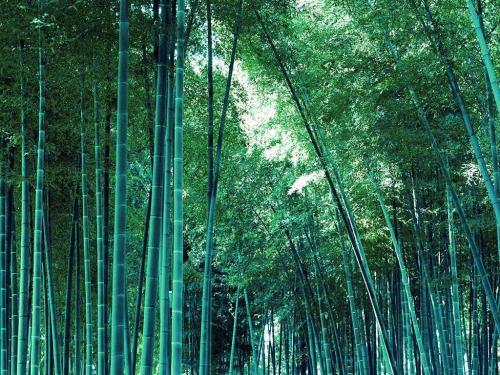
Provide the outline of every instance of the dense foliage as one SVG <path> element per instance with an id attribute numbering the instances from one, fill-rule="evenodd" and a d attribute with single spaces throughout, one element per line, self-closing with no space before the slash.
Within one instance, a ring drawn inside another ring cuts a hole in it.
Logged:
<path id="1" fill-rule="evenodd" d="M 496 127 L 500 118 L 498 2 L 490 0 L 348 0 L 213 0 L 29 1 L 3 0 L 0 21 L 0 374 L 223 374 L 498 374 L 500 350 L 500 179 Z"/>

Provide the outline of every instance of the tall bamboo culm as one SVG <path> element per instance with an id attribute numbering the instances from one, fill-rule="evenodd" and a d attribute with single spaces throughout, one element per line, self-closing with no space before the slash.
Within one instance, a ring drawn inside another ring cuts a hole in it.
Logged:
<path id="1" fill-rule="evenodd" d="M 31 333 L 30 371 L 31 375 L 38 375 L 40 371 L 40 346 L 41 296 L 42 256 L 42 238 L 43 216 L 43 198 L 44 176 L 45 136 L 45 67 L 46 63 L 43 45 L 43 21 L 39 19 L 38 34 L 39 88 L 38 136 L 37 160 L 36 169 L 35 208 L 33 255 L 32 298 Z M 44 13 L 44 0 L 39 0 L 38 5 L 39 17 L 43 17 Z"/>
<path id="2" fill-rule="evenodd" d="M 93 329 L 92 318 L 91 279 L 90 256 L 89 252 L 90 248 L 88 206 L 87 156 L 85 148 L 85 126 L 84 97 L 84 88 L 83 69 L 82 71 L 80 101 L 80 132 L 81 154 L 81 186 L 82 208 L 82 224 L 84 263 L 85 306 L 85 375 L 91 375 L 93 365 L 92 360 L 93 356 L 92 351 L 92 333 Z"/>
<path id="3" fill-rule="evenodd" d="M 211 286 L 212 288 L 211 274 L 214 234 L 216 203 L 221 164 L 223 139 L 228 107 L 237 47 L 242 18 L 243 0 L 238 0 L 233 36 L 233 40 L 228 74 L 223 101 L 222 111 L 218 134 L 215 159 L 213 167 L 209 164 L 209 181 L 211 184 L 208 189 L 209 197 L 209 208 L 207 222 L 204 271 L 202 299 L 202 308 L 200 340 L 200 375 L 206 375 L 210 373 L 210 349 L 211 343 L 210 339 L 211 315 Z M 210 1 L 207 7 L 210 21 L 211 20 L 210 9 Z M 211 36 L 209 33 L 209 50 L 211 50 Z M 209 138 L 209 152 L 213 153 L 210 147 L 211 140 Z M 210 90 L 209 93 L 209 107 L 213 105 L 210 101 Z M 209 84 L 211 82 L 209 73 Z M 213 124 L 209 124 L 210 129 Z"/>
<path id="4" fill-rule="evenodd" d="M 167 54 L 167 104 L 165 142 L 165 150 L 164 177 L 163 216 L 162 226 L 163 224 L 160 263 L 161 268 L 160 277 L 160 289 L 159 293 L 160 303 L 160 336 L 159 375 L 170 375 L 171 371 L 171 334 L 170 293 L 170 255 L 172 240 L 172 189 L 171 185 L 172 181 L 172 162 L 174 119 L 174 74 L 175 26 L 174 22 L 175 16 L 175 1 L 171 1 L 167 0 L 166 4 L 167 10 L 167 43 L 168 47 Z"/>
<path id="5" fill-rule="evenodd" d="M 166 35 L 167 9 L 167 0 L 161 0 L 159 6 L 160 25 L 159 38 L 159 47 L 157 67 L 156 99 L 155 120 L 153 166 L 151 205 L 151 210 L 149 218 L 149 233 L 147 255 L 146 284 L 144 306 L 144 313 L 141 373 L 145 375 L 151 374 L 153 370 L 153 361 L 155 330 L 156 304 L 158 293 L 158 280 L 159 274 L 158 260 L 160 256 L 160 247 L 162 232 L 162 215 L 164 171 L 165 131 L 166 114 L 167 64 L 166 66 L 168 44 Z"/>
<path id="6" fill-rule="evenodd" d="M 97 375 L 106 375 L 107 365 L 105 359 L 106 346 L 105 339 L 105 331 L 107 328 L 107 322 L 105 321 L 106 313 L 105 279 L 104 264 L 104 233 L 103 210 L 102 175 L 100 137 L 100 122 L 99 95 L 97 79 L 97 59 L 93 58 L 94 81 L 93 86 L 94 120 L 95 123 L 94 128 L 95 133 L 94 140 L 95 176 L 96 227 L 97 276 Z"/>
<path id="7" fill-rule="evenodd" d="M 185 21 L 185 0 L 177 0 L 177 57 L 175 88 L 175 118 L 174 141 L 173 180 L 173 250 L 172 301 L 172 358 L 171 371 L 172 375 L 182 375 L 183 306 L 183 233 L 184 225 L 183 192 L 183 109 L 184 105 L 183 101 L 184 91 L 184 43 Z"/>
<path id="8" fill-rule="evenodd" d="M 117 104 L 116 151 L 115 198 L 113 264 L 112 277 L 112 306 L 111 329 L 111 359 L 110 374 L 125 374 L 125 355 L 129 356 L 125 351 L 126 326 L 125 321 L 128 317 L 126 315 L 127 308 L 126 303 L 126 271 L 125 262 L 127 199 L 127 172 L 128 168 L 127 151 L 128 105 L 128 40 L 129 32 L 128 9 L 128 0 L 120 0 L 119 41 Z"/>
<path id="9" fill-rule="evenodd" d="M 25 85 L 23 55 L 24 46 L 22 40 L 19 44 L 20 75 L 21 107 L 21 233 L 20 256 L 20 264 L 19 303 L 19 312 L 17 340 L 17 375 L 26 375 L 28 339 L 28 327 L 29 321 L 28 290 L 30 247 L 30 200 L 28 176 L 28 171 L 27 154 L 25 134 L 26 128 L 25 101 Z"/>

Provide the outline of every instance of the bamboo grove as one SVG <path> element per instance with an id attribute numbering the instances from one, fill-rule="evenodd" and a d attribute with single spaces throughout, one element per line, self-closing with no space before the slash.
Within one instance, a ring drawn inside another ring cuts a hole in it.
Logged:
<path id="1" fill-rule="evenodd" d="M 109 1 L 5 0 L 0 9 L 0 375 L 216 374 L 289 375 L 499 375 L 500 367 L 500 176 L 496 128 L 500 118 L 498 2 L 487 0 L 349 0 L 125 0 Z"/>

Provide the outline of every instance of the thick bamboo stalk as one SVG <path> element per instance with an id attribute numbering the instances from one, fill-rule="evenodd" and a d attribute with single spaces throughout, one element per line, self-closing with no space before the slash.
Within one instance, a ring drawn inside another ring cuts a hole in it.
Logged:
<path id="1" fill-rule="evenodd" d="M 167 0 L 161 0 L 159 7 L 160 24 L 159 39 L 159 49 L 157 67 L 156 100 L 154 142 L 153 171 L 151 197 L 151 212 L 149 218 L 149 232 L 147 254 L 146 281 L 145 289 L 144 312 L 141 373 L 145 375 L 151 374 L 153 370 L 153 355 L 155 332 L 156 304 L 158 293 L 158 275 L 159 271 L 158 262 L 160 255 L 160 244 L 162 232 L 162 212 L 164 177 L 164 161 L 166 114 L 167 64 L 168 41 L 166 36 L 167 20 Z"/>
<path id="2" fill-rule="evenodd" d="M 185 0 L 178 0 L 177 5 L 177 61 L 175 87 L 175 119 L 174 142 L 173 179 L 173 208 L 174 212 L 173 235 L 173 273 L 172 282 L 173 286 L 172 295 L 172 356 L 171 371 L 172 375 L 181 375 L 182 371 L 182 350 L 183 328 L 183 270 L 184 232 L 183 177 L 183 145 L 184 141 L 183 134 L 184 92 L 184 43 L 185 21 Z"/>
<path id="3" fill-rule="evenodd" d="M 18 331 L 19 309 L 19 289 L 18 280 L 19 278 L 17 261 L 16 234 L 16 227 L 15 218 L 16 214 L 13 199 L 14 201 L 13 187 L 10 187 L 9 192 L 9 212 L 11 224 L 11 230 L 8 234 L 10 237 L 10 276 L 11 296 L 10 300 L 11 312 L 10 335 L 9 340 L 9 373 L 15 375 L 17 372 L 17 353 Z"/>
<path id="4" fill-rule="evenodd" d="M 110 374 L 125 374 L 125 345 L 126 327 L 125 323 L 127 307 L 125 303 L 126 285 L 125 249 L 126 245 L 127 185 L 127 172 L 128 168 L 127 151 L 128 105 L 128 38 L 129 32 L 128 9 L 128 0 L 120 0 L 119 41 L 118 84 L 117 102 L 118 100 L 117 115 L 116 167 L 115 192 L 114 239 L 113 258 L 112 307 L 111 330 L 111 361 Z"/>
<path id="5" fill-rule="evenodd" d="M 170 290 L 170 256 L 172 240 L 172 188 L 171 184 L 172 180 L 173 133 L 174 129 L 174 58 L 175 42 L 174 38 L 175 28 L 174 24 L 175 14 L 175 0 L 171 2 L 167 1 L 168 52 L 167 93 L 166 132 L 165 151 L 164 175 L 163 218 L 162 241 L 160 259 L 161 272 L 160 277 L 160 342 L 159 375 L 170 375 L 171 371 L 171 333 Z"/>
<path id="6" fill-rule="evenodd" d="M 0 168 L 0 374 L 7 375 L 8 369 L 8 333 L 7 326 L 8 322 L 7 309 L 7 304 L 8 300 L 7 295 L 7 266 L 6 229 L 6 195 L 7 189 L 4 176 L 5 172 L 5 160 L 0 160 L 1 165 Z"/>

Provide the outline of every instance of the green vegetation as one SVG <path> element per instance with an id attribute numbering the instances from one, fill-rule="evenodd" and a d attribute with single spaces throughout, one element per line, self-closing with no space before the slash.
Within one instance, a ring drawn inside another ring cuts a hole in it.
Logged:
<path id="1" fill-rule="evenodd" d="M 500 118 L 498 2 L 487 0 L 349 0 L 137 0 L 57 2 L 4 0 L 0 20 L 0 375 L 156 375 L 282 375 L 391 374 L 404 375 L 500 375 L 500 174 L 496 128 Z"/>

